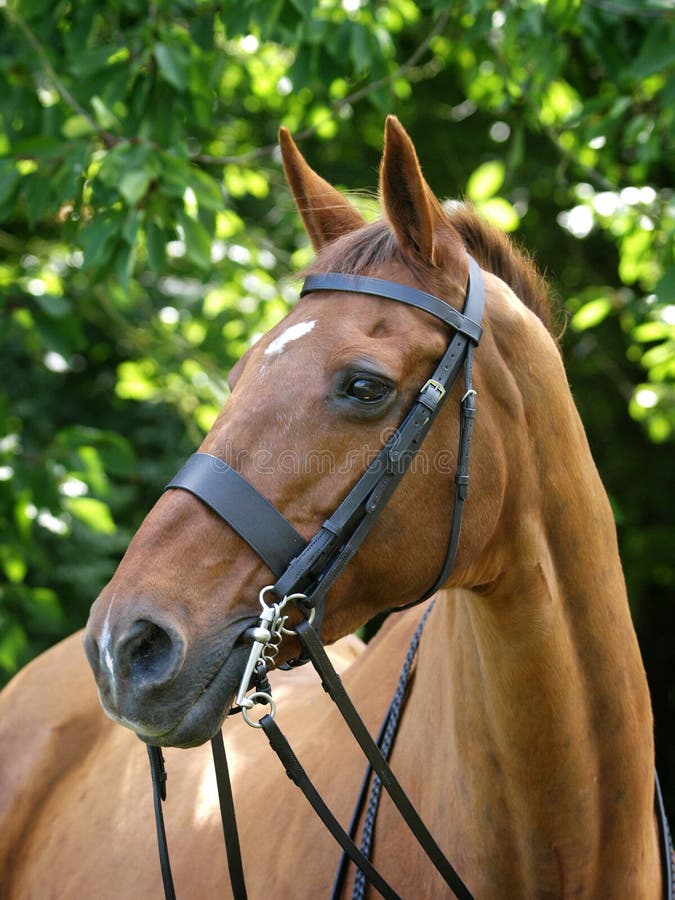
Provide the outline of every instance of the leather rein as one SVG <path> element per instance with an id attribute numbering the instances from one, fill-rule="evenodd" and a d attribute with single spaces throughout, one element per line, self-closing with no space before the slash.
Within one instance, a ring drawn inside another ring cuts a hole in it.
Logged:
<path id="1" fill-rule="evenodd" d="M 291 777 L 343 850 L 331 897 L 335 900 L 341 895 L 350 860 L 357 866 L 353 899 L 363 898 L 367 881 L 387 900 L 401 900 L 369 860 L 375 816 L 382 786 L 386 789 L 415 838 L 453 893 L 461 900 L 473 900 L 472 894 L 446 858 L 388 766 L 387 759 L 397 727 L 422 629 L 432 606 L 428 607 L 412 640 L 394 697 L 377 740 L 373 740 L 350 700 L 325 651 L 320 637 L 326 594 L 365 539 L 408 468 L 463 368 L 465 389 L 460 402 L 460 430 L 453 509 L 446 556 L 438 576 L 415 604 L 427 599 L 445 582 L 456 558 L 469 479 L 469 450 L 476 408 L 472 377 L 473 353 L 480 340 L 485 297 L 481 270 L 469 255 L 469 277 L 463 313 L 431 294 L 397 283 L 364 276 L 332 273 L 308 276 L 300 296 L 319 290 L 367 294 L 398 301 L 436 316 L 455 331 L 431 378 L 425 382 L 405 419 L 341 503 L 310 541 L 306 541 L 279 511 L 233 468 L 210 454 L 194 453 L 166 487 L 189 491 L 220 516 L 256 552 L 278 580 L 260 591 L 261 615 L 244 633 L 253 642 L 232 713 L 241 712 L 249 725 L 262 730 Z M 299 637 L 303 654 L 282 667 L 287 668 L 310 661 L 369 761 L 349 829 L 345 831 L 319 795 L 274 719 L 275 705 L 267 677 L 284 634 Z M 247 895 L 223 737 L 220 730 L 211 741 L 232 890 L 235 900 L 246 900 Z M 148 746 L 152 778 L 159 854 L 166 900 L 175 898 L 161 804 L 166 797 L 166 773 L 160 748 Z M 664 812 L 660 817 L 664 871 L 669 873 L 664 897 L 673 900 L 673 872 L 665 862 L 670 843 Z M 303 620 L 292 629 L 286 629 L 285 607 L 290 601 L 303 612 Z M 370 784 L 370 795 L 360 848 L 354 841 Z M 269 712 L 257 721 L 250 714 L 255 705 L 269 706 Z M 664 809 L 657 780 L 657 812 Z M 267 603 L 268 594 L 277 600 Z"/>

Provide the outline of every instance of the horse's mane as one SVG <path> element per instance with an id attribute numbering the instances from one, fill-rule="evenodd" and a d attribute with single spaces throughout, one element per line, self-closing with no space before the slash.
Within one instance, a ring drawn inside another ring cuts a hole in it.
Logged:
<path id="1" fill-rule="evenodd" d="M 503 232 L 480 217 L 472 205 L 465 203 L 447 205 L 445 210 L 450 222 L 460 235 L 467 249 L 483 269 L 491 272 L 508 284 L 518 298 L 539 317 L 551 334 L 557 339 L 560 333 L 556 329 L 557 310 L 553 306 L 549 285 L 530 255 L 518 246 Z"/>
<path id="2" fill-rule="evenodd" d="M 508 284 L 520 300 L 539 317 L 551 334 L 557 339 L 555 316 L 547 282 L 529 255 L 514 244 L 508 236 L 481 218 L 469 203 L 453 203 L 445 207 L 447 219 L 461 238 L 466 248 L 484 270 L 491 272 Z M 347 274 L 367 274 L 389 264 L 403 263 L 419 277 L 431 285 L 436 279 L 431 267 L 424 267 L 409 257 L 404 257 L 386 220 L 379 220 L 342 237 L 323 248 L 306 272 L 330 271 Z"/>

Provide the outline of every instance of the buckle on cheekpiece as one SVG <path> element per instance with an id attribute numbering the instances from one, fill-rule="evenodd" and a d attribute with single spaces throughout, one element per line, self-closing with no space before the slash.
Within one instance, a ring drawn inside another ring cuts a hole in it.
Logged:
<path id="1" fill-rule="evenodd" d="M 429 378 L 422 388 L 419 395 L 418 400 L 429 409 L 433 411 L 446 394 L 446 389 L 439 381 Z M 431 394 L 432 391 L 436 393 Z"/>

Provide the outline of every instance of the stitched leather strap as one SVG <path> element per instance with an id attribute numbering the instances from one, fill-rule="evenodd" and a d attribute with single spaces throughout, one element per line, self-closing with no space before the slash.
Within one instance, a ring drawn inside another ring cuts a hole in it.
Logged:
<path id="1" fill-rule="evenodd" d="M 283 573 L 291 560 L 303 550 L 307 543 L 283 515 L 235 470 L 223 461 L 209 454 L 195 453 L 187 461 L 165 488 L 181 488 L 194 494 L 227 522 L 260 557 L 277 577 Z"/>
<path id="2" fill-rule="evenodd" d="M 456 331 L 466 335 L 476 342 L 480 340 L 482 331 L 479 318 L 477 322 L 469 317 L 467 309 L 463 314 L 433 295 L 409 286 L 381 279 L 366 276 L 334 273 L 307 276 L 301 291 L 301 295 L 319 290 L 336 290 L 371 295 L 399 301 L 429 313 L 443 321 Z"/>
<path id="3" fill-rule="evenodd" d="M 469 465 L 471 441 L 476 412 L 475 393 L 472 388 L 471 374 L 473 347 L 468 346 L 465 367 L 465 384 L 466 390 L 460 405 L 460 428 L 455 479 L 455 490 L 450 532 L 444 564 L 435 582 L 425 593 L 422 599 L 427 599 L 443 586 L 454 565 L 459 547 L 464 504 L 468 494 L 469 480 Z"/>
<path id="4" fill-rule="evenodd" d="M 163 815 L 162 804 L 166 797 L 166 781 L 167 777 L 161 748 L 155 746 L 147 745 L 147 749 L 150 765 L 153 791 L 154 810 L 160 865 L 165 896 L 165 900 L 176 900 Z"/>
<path id="5" fill-rule="evenodd" d="M 428 605 L 411 640 L 395 691 L 377 737 L 376 742 L 384 758 L 388 761 L 393 746 L 408 690 L 412 668 L 424 627 L 436 602 L 434 598 Z M 370 793 L 360 846 L 361 851 L 370 859 L 374 828 L 381 795 L 381 781 L 377 775 L 373 776 L 371 785 L 372 767 L 368 762 L 357 800 L 354 807 L 348 833 L 353 840 L 355 838 L 370 786 Z M 342 896 L 349 860 L 343 852 L 335 877 L 331 900 L 338 900 Z M 352 900 L 357 900 L 364 895 L 365 887 L 361 873 L 357 871 L 354 884 Z"/>
<path id="6" fill-rule="evenodd" d="M 331 834 L 363 873 L 365 877 L 386 900 L 402 900 L 394 891 L 357 847 L 336 819 L 315 788 L 284 735 L 276 724 L 273 718 L 268 714 L 260 720 L 260 725 L 265 733 L 272 748 L 281 760 L 288 776 L 299 788 Z"/>
<path id="7" fill-rule="evenodd" d="M 211 740 L 214 768 L 216 776 L 222 825 L 232 891 L 234 900 L 247 900 L 247 896 L 235 812 L 228 766 L 222 733 L 220 729 Z"/>

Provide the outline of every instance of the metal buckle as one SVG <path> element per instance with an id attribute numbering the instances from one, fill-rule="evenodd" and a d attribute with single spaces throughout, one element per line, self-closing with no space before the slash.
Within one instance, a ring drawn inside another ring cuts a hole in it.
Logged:
<path id="1" fill-rule="evenodd" d="M 432 387 L 439 392 L 439 399 L 443 397 L 446 393 L 445 387 L 438 381 L 434 379 L 428 379 L 422 389 L 423 393 L 428 387 Z"/>
<path id="2" fill-rule="evenodd" d="M 444 397 L 446 393 L 445 387 L 438 381 L 434 379 L 428 379 L 422 388 L 418 399 L 428 408 L 433 411 L 438 404 Z M 437 392 L 437 395 L 434 400 L 426 397 L 427 389 L 431 388 Z"/>

